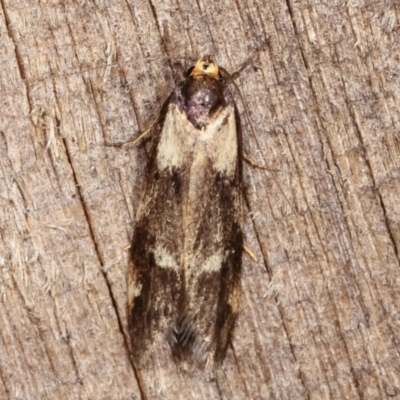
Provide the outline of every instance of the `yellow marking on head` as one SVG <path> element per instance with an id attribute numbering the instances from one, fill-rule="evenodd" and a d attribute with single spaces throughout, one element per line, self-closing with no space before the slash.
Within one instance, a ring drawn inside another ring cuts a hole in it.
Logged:
<path id="1" fill-rule="evenodd" d="M 197 61 L 191 73 L 191 76 L 195 77 L 200 77 L 206 75 L 218 80 L 219 76 L 218 65 L 208 56 L 204 56 L 203 58 Z"/>

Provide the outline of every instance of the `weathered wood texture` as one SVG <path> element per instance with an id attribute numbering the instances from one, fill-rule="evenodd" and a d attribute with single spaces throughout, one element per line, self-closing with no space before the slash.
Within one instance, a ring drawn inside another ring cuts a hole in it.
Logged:
<path id="1" fill-rule="evenodd" d="M 400 270 L 399 266 L 400 224 L 399 192 L 400 72 L 399 3 L 389 1 L 359 0 L 321 2 L 241 0 L 202 1 L 71 1 L 1 0 L 0 11 L 0 399 L 219 399 L 400 399 Z M 243 303 L 227 359 L 215 379 L 208 374 L 172 365 L 167 352 L 161 354 L 150 371 L 135 371 L 128 356 L 126 330 L 126 250 L 131 237 L 146 155 L 141 146 L 122 150 L 103 146 L 105 141 L 122 142 L 134 137 L 149 124 L 174 85 L 173 72 L 176 60 L 211 53 L 224 68 L 234 71 L 267 40 L 269 45 L 238 80 L 245 104 L 236 96 L 241 111 L 248 109 L 248 119 L 242 114 L 246 152 L 271 169 L 267 171 L 244 165 L 247 198 L 246 243 L 260 257 L 258 264 L 244 256 Z"/>

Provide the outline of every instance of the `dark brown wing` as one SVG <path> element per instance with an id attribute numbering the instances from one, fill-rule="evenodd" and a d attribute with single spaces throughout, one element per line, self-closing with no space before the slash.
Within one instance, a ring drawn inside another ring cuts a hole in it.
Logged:
<path id="1" fill-rule="evenodd" d="M 188 118 L 183 103 L 182 87 L 178 87 L 171 98 L 164 117 L 161 121 L 147 170 L 144 192 L 139 208 L 131 250 L 131 262 L 128 275 L 129 309 L 129 326 L 135 360 L 139 362 L 165 342 L 169 343 L 175 355 L 179 357 L 190 355 L 202 364 L 220 362 L 224 357 L 238 307 L 242 248 L 241 213 L 241 182 L 240 135 L 234 105 L 229 93 L 224 95 L 224 107 L 210 119 L 202 129 L 196 128 Z"/>

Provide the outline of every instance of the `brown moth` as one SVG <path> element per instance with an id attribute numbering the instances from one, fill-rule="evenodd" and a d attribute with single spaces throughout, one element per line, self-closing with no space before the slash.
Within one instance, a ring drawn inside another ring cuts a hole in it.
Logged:
<path id="1" fill-rule="evenodd" d="M 175 359 L 192 359 L 196 364 L 212 366 L 220 364 L 224 359 L 239 305 L 241 263 L 243 247 L 242 222 L 242 187 L 241 134 L 239 118 L 228 84 L 228 74 L 206 55 L 187 71 L 185 80 L 176 87 L 163 106 L 159 118 L 152 127 L 149 162 L 147 166 L 142 197 L 138 209 L 131 248 L 131 260 L 128 273 L 128 321 L 134 360 L 140 365 L 163 342 L 169 343 Z"/>

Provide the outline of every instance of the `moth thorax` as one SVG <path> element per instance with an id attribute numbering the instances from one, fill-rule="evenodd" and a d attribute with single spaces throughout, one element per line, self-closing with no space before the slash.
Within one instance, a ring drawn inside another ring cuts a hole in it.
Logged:
<path id="1" fill-rule="evenodd" d="M 206 75 L 212 78 L 217 79 L 219 78 L 219 74 L 218 65 L 208 56 L 204 56 L 203 58 L 197 61 L 195 65 L 191 74 L 191 76 L 196 77 L 194 78 L 200 77 Z"/>

